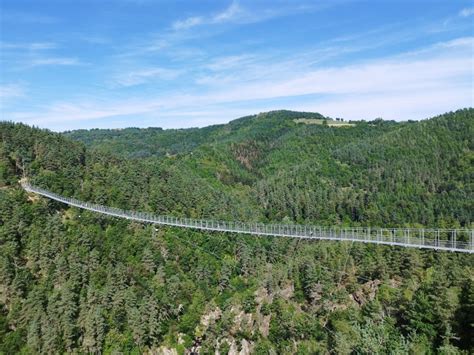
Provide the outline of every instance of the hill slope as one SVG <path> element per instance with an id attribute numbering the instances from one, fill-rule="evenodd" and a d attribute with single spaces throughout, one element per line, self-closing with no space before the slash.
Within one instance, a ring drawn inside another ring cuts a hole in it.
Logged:
<path id="1" fill-rule="evenodd" d="M 138 155 L 133 142 L 141 136 L 141 130 L 114 139 L 114 143 L 86 139 L 89 132 L 79 132 L 90 147 L 59 134 L 10 123 L 0 123 L 0 353 L 122 352 L 133 353 L 199 349 L 202 353 L 246 349 L 254 353 L 407 353 L 472 351 L 473 278 L 474 258 L 470 255 L 332 242 L 308 242 L 197 232 L 172 228 L 153 228 L 69 208 L 54 202 L 26 194 L 17 183 L 24 169 L 37 184 L 63 194 L 115 206 L 190 216 L 215 216 L 227 219 L 304 221 L 327 224 L 435 225 L 469 225 L 472 221 L 473 109 L 443 115 L 423 122 L 403 123 L 373 121 L 342 127 L 294 122 L 300 113 L 276 112 L 243 118 L 222 126 L 181 132 L 166 131 L 168 144 L 151 134 L 142 147 L 147 153 Z M 196 134 L 204 138 L 192 138 L 172 154 L 167 150 L 177 138 Z M 320 115 L 303 115 L 318 120 Z"/>
<path id="2" fill-rule="evenodd" d="M 221 218 L 238 217 L 263 221 L 278 221 L 286 218 L 293 221 L 326 224 L 397 226 L 468 226 L 473 219 L 473 186 L 470 178 L 474 135 L 473 109 L 440 116 L 423 122 L 400 123 L 379 121 L 357 123 L 353 126 L 332 127 L 325 125 L 311 125 L 294 122 L 297 117 L 323 117 L 317 114 L 279 111 L 242 118 L 225 125 L 198 130 L 165 131 L 153 137 L 154 129 L 138 130 L 114 136 L 109 146 L 109 140 L 94 140 L 97 131 L 72 133 L 102 153 L 105 146 L 112 147 L 117 156 L 136 156 L 135 142 L 144 136 L 140 146 L 150 153 L 149 157 L 137 159 L 134 163 L 153 167 L 141 167 L 140 171 L 152 170 L 153 187 L 146 183 L 138 188 L 149 192 L 148 196 L 158 191 L 160 196 L 173 195 L 180 205 L 178 210 L 194 215 L 215 213 Z M 199 133 L 199 143 L 191 138 L 194 146 L 191 152 L 180 151 L 173 156 L 151 155 L 157 145 L 161 151 L 172 149 L 159 138 L 165 134 L 170 142 L 180 142 L 183 134 L 195 135 Z M 183 199 L 194 194 L 193 202 L 198 204 L 203 199 L 216 201 L 216 209 L 212 211 L 188 211 L 191 201 Z M 176 205 L 161 201 L 152 202 L 150 208 L 158 204 L 159 212 L 177 212 Z M 198 185 L 205 194 L 195 195 Z M 116 174 L 119 179 L 127 173 L 122 170 Z M 150 202 L 142 201 L 142 207 Z M 252 206 L 247 211 L 244 206 Z"/>

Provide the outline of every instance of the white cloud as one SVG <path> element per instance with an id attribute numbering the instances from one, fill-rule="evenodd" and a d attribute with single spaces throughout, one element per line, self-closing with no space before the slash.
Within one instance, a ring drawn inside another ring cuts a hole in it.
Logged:
<path id="1" fill-rule="evenodd" d="M 216 15 L 212 18 L 212 23 L 220 23 L 224 22 L 229 21 L 239 16 L 242 12 L 242 11 L 239 5 L 234 1 L 226 10 Z"/>
<path id="2" fill-rule="evenodd" d="M 179 20 L 174 22 L 172 26 L 173 30 L 185 30 L 199 25 L 210 24 L 218 24 L 227 22 L 232 21 L 238 18 L 243 13 L 239 5 L 234 0 L 228 8 L 223 11 L 212 16 L 205 17 L 203 16 L 195 16 L 189 17 L 183 20 Z"/>
<path id="3" fill-rule="evenodd" d="M 183 72 L 180 70 L 164 68 L 147 68 L 149 69 L 144 69 L 130 72 L 125 74 L 120 74 L 114 77 L 114 82 L 119 86 L 133 86 L 141 84 L 148 82 L 152 80 L 174 80 Z"/>
<path id="4" fill-rule="evenodd" d="M 14 43 L 0 42 L 0 48 L 3 50 L 14 49 L 18 49 L 31 51 L 35 51 L 53 49 L 57 47 L 56 43 L 50 42 L 43 42 L 21 43 Z"/>
<path id="5" fill-rule="evenodd" d="M 145 114 L 151 111 L 158 109 L 160 105 L 149 102 L 135 102 L 131 100 L 122 100 L 115 102 L 86 102 L 76 103 L 60 102 L 54 103 L 41 112 L 31 111 L 15 112 L 9 115 L 11 119 L 25 122 L 29 124 L 37 125 L 41 127 L 59 125 L 63 127 L 67 126 L 71 122 L 81 122 L 112 117 L 130 115 Z"/>
<path id="6" fill-rule="evenodd" d="M 80 62 L 77 58 L 61 57 L 51 57 L 49 58 L 39 58 L 33 59 L 28 62 L 26 66 L 30 67 L 45 66 L 65 66 L 80 65 L 84 64 Z"/>
<path id="7" fill-rule="evenodd" d="M 317 68 L 308 67 L 306 62 L 296 62 L 272 63 L 263 77 L 256 75 L 244 81 L 246 68 L 241 72 L 235 72 L 225 86 L 208 83 L 194 90 L 182 88 L 180 93 L 152 96 L 147 98 L 67 103 L 57 103 L 36 112 L 15 112 L 11 119 L 23 120 L 32 124 L 71 128 L 71 123 L 109 119 L 126 115 L 138 115 L 145 120 L 151 117 L 170 118 L 168 125 L 176 127 L 189 126 L 189 113 L 193 112 L 193 125 L 205 125 L 215 121 L 216 116 L 223 121 L 235 118 L 234 114 L 248 114 L 271 109 L 286 108 L 317 111 L 327 115 L 350 118 L 371 118 L 380 117 L 402 119 L 420 119 L 430 115 L 473 105 L 473 80 L 471 48 L 474 42 L 473 38 L 463 38 L 438 44 L 426 49 L 389 58 L 363 62 L 358 64 Z M 221 59 L 217 67 L 232 67 L 239 59 Z M 137 78 L 156 75 L 152 71 L 140 74 Z M 291 102 L 288 106 L 282 107 L 282 102 Z M 165 123 L 155 122 L 159 127 Z"/>
<path id="8" fill-rule="evenodd" d="M 377 93 L 373 92 L 365 95 L 353 95 L 332 97 L 319 103 L 307 103 L 297 107 L 289 107 L 307 111 L 318 111 L 332 117 L 341 117 L 355 120 L 364 119 L 369 120 L 381 117 L 385 119 L 399 120 L 418 119 L 422 119 L 432 117 L 436 115 L 466 107 L 472 106 L 472 95 L 469 95 L 469 86 L 454 86 L 446 87 L 430 88 L 426 90 L 404 90 L 398 91 Z"/>
<path id="9" fill-rule="evenodd" d="M 190 17 L 186 19 L 182 20 L 177 20 L 179 21 L 174 22 L 172 26 L 174 30 L 184 30 L 204 23 L 204 19 L 201 17 L 196 17 Z"/>
<path id="10" fill-rule="evenodd" d="M 64 66 L 81 65 L 85 64 L 78 59 L 73 57 L 56 57 L 51 51 L 58 47 L 55 42 L 36 42 L 22 43 L 0 42 L 0 49 L 4 55 L 0 57 L 0 61 L 8 63 L 8 67 L 18 70 L 42 66 Z"/>
<path id="11" fill-rule="evenodd" d="M 211 37 L 220 32 L 219 28 L 210 29 L 209 25 L 230 24 L 244 24 L 257 23 L 275 18 L 294 15 L 298 13 L 307 13 L 312 12 L 335 5 L 338 1 L 319 3 L 321 4 L 301 5 L 293 3 L 275 3 L 269 8 L 258 7 L 253 8 L 241 6 L 239 2 L 234 0 L 229 6 L 222 11 L 215 14 L 201 15 L 194 15 L 173 22 L 167 31 L 156 32 L 152 34 L 146 39 L 140 40 L 125 47 L 120 47 L 121 53 L 116 57 L 124 58 L 139 57 L 153 53 L 159 52 L 170 57 L 176 56 L 181 57 L 183 53 L 199 51 L 204 50 L 198 45 L 208 37 Z M 255 40 L 241 41 L 241 45 Z M 208 25 L 204 30 L 198 29 L 198 27 Z M 186 42 L 186 46 L 181 45 Z"/>
<path id="12" fill-rule="evenodd" d="M 10 103 L 16 99 L 20 98 L 25 96 L 25 92 L 23 86 L 18 84 L 0 84 L 0 120 L 8 119 L 3 112 Z"/>
<path id="13" fill-rule="evenodd" d="M 0 99 L 4 99 L 11 98 L 20 97 L 24 95 L 24 91 L 22 87 L 20 85 L 16 84 L 9 84 L 7 85 L 0 85 Z"/>
<path id="14" fill-rule="evenodd" d="M 208 69 L 219 72 L 224 70 L 228 70 L 234 68 L 250 63 L 255 59 L 255 55 L 244 54 L 239 55 L 226 56 L 213 59 L 210 63 L 206 65 Z"/>
<path id="15" fill-rule="evenodd" d="M 459 14 L 462 17 L 468 17 L 474 15 L 474 8 L 472 7 L 470 8 L 465 8 L 460 11 Z"/>
<path id="16" fill-rule="evenodd" d="M 212 25 L 230 23 L 236 23 L 241 24 L 254 23 L 263 21 L 278 17 L 291 15 L 297 13 L 306 12 L 306 13 L 329 6 L 331 4 L 320 4 L 317 6 L 304 5 L 296 6 L 292 4 L 281 7 L 274 7 L 269 9 L 259 10 L 251 10 L 241 7 L 237 1 L 233 1 L 225 10 L 216 14 L 207 16 L 192 16 L 182 20 L 175 21 L 172 25 L 172 29 L 176 31 L 189 29 L 201 25 Z"/>

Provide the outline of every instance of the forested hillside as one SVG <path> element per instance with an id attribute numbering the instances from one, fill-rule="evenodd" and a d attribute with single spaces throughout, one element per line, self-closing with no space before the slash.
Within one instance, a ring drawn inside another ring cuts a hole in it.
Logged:
<path id="1" fill-rule="evenodd" d="M 203 353 L 297 353 L 471 353 L 474 349 L 474 259 L 472 255 L 347 243 L 298 241 L 200 232 L 164 227 L 157 228 L 104 217 L 24 193 L 17 182 L 25 173 L 36 184 L 65 195 L 112 206 L 180 216 L 209 217 L 232 220 L 301 222 L 325 225 L 472 227 L 474 208 L 474 109 L 464 109 L 419 122 L 370 121 L 345 124 L 314 113 L 276 111 L 238 119 L 224 125 L 183 130 L 139 129 L 75 131 L 60 134 L 6 122 L 0 124 L 0 353 L 61 353 L 66 352 L 123 353 L 199 351 Z"/>
<path id="2" fill-rule="evenodd" d="M 241 118 L 226 125 L 191 130 L 187 133 L 194 148 L 189 154 L 162 140 L 175 132 L 179 138 L 185 134 L 180 131 L 159 131 L 152 129 L 113 131 L 106 130 L 76 131 L 66 135 L 84 142 L 95 152 L 112 156 L 116 159 L 112 168 L 121 170 L 101 172 L 120 179 L 133 174 L 127 186 L 121 186 L 120 191 L 140 190 L 146 197 L 135 206 L 148 206 L 162 212 L 209 216 L 250 218 L 262 221 L 279 221 L 284 220 L 332 225 L 425 226 L 456 227 L 469 226 L 473 219 L 472 154 L 474 130 L 473 110 L 469 109 L 419 122 L 398 123 L 391 121 L 358 122 L 352 126 L 332 127 L 326 124 L 311 124 L 297 123 L 303 117 L 308 121 L 325 118 L 318 114 L 278 111 Z M 200 207 L 195 211 L 188 208 L 211 198 L 215 203 L 215 209 L 207 211 Z M 149 146 L 144 158 L 134 159 L 130 167 L 130 158 L 143 151 L 141 145 Z M 173 196 L 174 201 L 153 201 L 156 194 L 164 198 Z M 137 174 L 150 175 L 149 181 L 139 178 Z M 121 192 L 114 191 L 114 197 Z M 97 183 L 97 175 L 92 180 Z"/>

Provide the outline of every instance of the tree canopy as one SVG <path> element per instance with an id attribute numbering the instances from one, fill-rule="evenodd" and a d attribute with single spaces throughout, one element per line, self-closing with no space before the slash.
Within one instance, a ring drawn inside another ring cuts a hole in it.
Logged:
<path id="1" fill-rule="evenodd" d="M 473 227 L 474 109 L 464 109 L 419 122 L 361 121 L 347 125 L 313 124 L 307 120 L 332 120 L 315 113 L 276 111 L 245 117 L 223 125 L 182 130 L 142 129 L 73 131 L 61 134 L 9 122 L 0 122 L 0 353 L 135 353 L 198 349 L 202 354 L 242 349 L 254 353 L 469 353 L 473 351 L 474 260 L 472 255 L 349 243 L 299 241 L 148 226 L 98 215 L 25 193 L 17 182 L 25 173 L 37 185 L 68 196 L 112 206 L 171 215 L 266 222 L 307 223 L 330 225 Z"/>

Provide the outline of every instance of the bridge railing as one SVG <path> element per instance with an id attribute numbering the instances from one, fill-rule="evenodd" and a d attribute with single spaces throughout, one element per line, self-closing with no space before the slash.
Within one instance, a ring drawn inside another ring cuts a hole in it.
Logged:
<path id="1" fill-rule="evenodd" d="M 196 219 L 157 215 L 147 212 L 128 211 L 113 207 L 108 207 L 71 198 L 62 196 L 41 188 L 31 185 L 27 182 L 22 182 L 22 186 L 26 191 L 33 192 L 66 204 L 112 216 L 149 223 L 191 228 L 197 229 L 280 237 L 287 237 L 311 239 L 342 240 L 379 244 L 397 245 L 407 247 L 412 247 L 447 250 L 474 253 L 474 230 L 467 229 L 390 228 L 350 227 L 325 227 L 309 225 L 287 224 L 269 224 L 232 221 L 221 221 L 209 219 Z"/>

